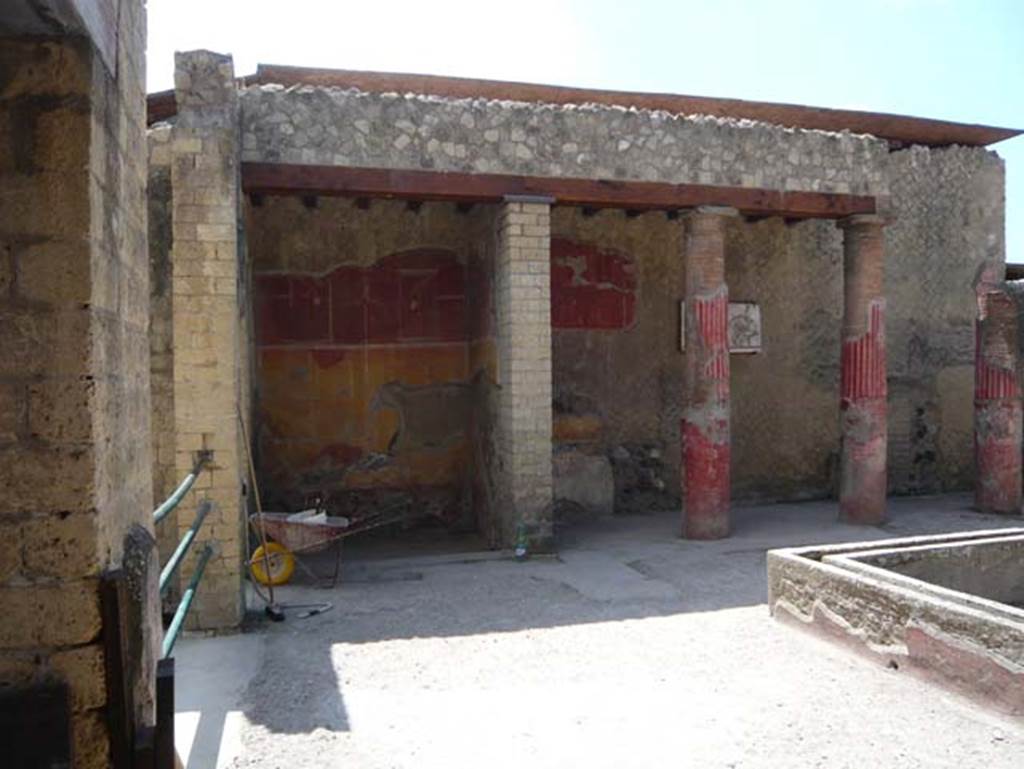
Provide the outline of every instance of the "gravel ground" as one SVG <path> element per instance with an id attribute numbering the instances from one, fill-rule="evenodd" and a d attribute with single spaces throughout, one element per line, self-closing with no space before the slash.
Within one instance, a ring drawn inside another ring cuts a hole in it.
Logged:
<path id="1" fill-rule="evenodd" d="M 1015 522 L 966 512 L 963 496 L 893 501 L 893 522 L 880 530 L 848 527 L 834 522 L 834 505 L 825 502 L 737 509 L 735 536 L 713 544 L 676 540 L 676 517 L 664 514 L 611 519 L 571 531 L 556 557 L 519 563 L 489 555 L 347 562 L 343 584 L 332 592 L 296 585 L 283 590 L 285 602 L 334 601 L 332 612 L 259 627 L 249 634 L 213 639 L 185 639 L 177 649 L 180 728 L 179 748 L 190 767 L 446 767 L 1024 767 L 1024 727 L 906 675 L 869 662 L 769 619 L 765 601 L 765 550 L 773 547 L 1010 525 Z"/>

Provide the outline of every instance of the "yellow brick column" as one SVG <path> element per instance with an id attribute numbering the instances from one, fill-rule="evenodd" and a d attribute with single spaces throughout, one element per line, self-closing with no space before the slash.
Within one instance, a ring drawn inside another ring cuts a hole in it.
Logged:
<path id="1" fill-rule="evenodd" d="M 531 551 L 543 551 L 552 549 L 552 377 L 550 301 L 550 199 L 530 196 L 507 196 L 499 211 L 497 226 L 497 251 L 494 280 L 495 314 L 498 352 L 497 381 L 499 388 L 495 429 L 498 485 L 496 498 L 504 545 L 513 546 L 522 535 Z"/>
<path id="2" fill-rule="evenodd" d="M 237 411 L 242 395 L 245 338 L 240 321 L 240 253 L 237 233 L 239 196 L 238 103 L 231 58 L 203 50 L 176 54 L 175 88 L 178 113 L 171 137 L 173 372 L 176 471 L 179 478 L 187 474 L 199 449 L 213 450 L 214 460 L 177 516 L 180 534 L 192 523 L 198 501 L 205 498 L 216 502 L 179 577 L 184 581 L 191 575 L 197 553 L 211 539 L 217 548 L 204 576 L 190 620 L 192 628 L 213 629 L 236 626 L 243 616 L 241 565 L 242 556 L 244 459 L 241 449 Z"/>

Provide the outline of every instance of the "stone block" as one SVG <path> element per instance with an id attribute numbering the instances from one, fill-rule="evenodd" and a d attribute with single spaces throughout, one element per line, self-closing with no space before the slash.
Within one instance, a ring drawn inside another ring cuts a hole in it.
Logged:
<path id="1" fill-rule="evenodd" d="M 40 171 L 31 175 L 15 174 L 6 174 L 4 181 L 4 195 L 0 197 L 0 221 L 12 223 L 17 233 L 39 237 L 81 238 L 89 232 L 90 220 L 89 189 L 90 179 L 83 163 L 82 169 L 51 171 Z M 53 215 L 54 211 L 60 211 L 60 216 Z"/>
<path id="2" fill-rule="evenodd" d="M 87 373 L 89 360 L 86 342 L 89 332 L 89 312 L 80 310 L 49 313 L 44 311 L 0 306 L 0 328 L 4 329 L 0 337 L 0 377 L 6 376 L 15 379 L 43 375 L 49 376 Z"/>
<path id="3" fill-rule="evenodd" d="M 0 99 L 11 100 L 19 97 L 88 95 L 92 84 L 92 62 L 91 49 L 86 42 L 75 39 L 60 41 L 17 40 L 8 38 L 0 49 L 0 68 L 6 73 L 0 85 Z"/>
<path id="4" fill-rule="evenodd" d="M 0 623 L 0 648 L 13 649 L 28 649 L 36 647 L 68 646 L 89 643 L 96 639 L 101 629 L 97 584 L 96 580 L 82 580 L 58 584 L 42 584 L 0 587 L 0 605 L 4 606 L 6 614 L 4 623 Z"/>
<path id="5" fill-rule="evenodd" d="M 92 435 L 92 412 L 95 390 L 95 380 L 83 378 L 52 380 L 32 383 L 28 387 L 28 430 L 32 437 L 58 445 L 68 446 L 81 444 L 89 441 Z"/>
<path id="6" fill-rule="evenodd" d="M 61 171 L 71 171 L 82 167 L 89 160 L 91 132 L 87 129 L 91 118 L 87 109 L 83 106 L 64 106 L 40 111 L 35 121 L 33 136 L 33 164 L 38 168 Z"/>
<path id="7" fill-rule="evenodd" d="M 95 513 L 78 513 L 69 515 L 57 514 L 32 516 L 21 525 L 20 536 L 24 572 L 27 576 L 40 577 L 78 578 L 97 574 L 102 567 L 97 540 L 97 519 Z"/>
<path id="8" fill-rule="evenodd" d="M 12 653 L 5 651 L 0 657 L 0 692 L 6 687 L 18 687 L 32 682 L 39 672 L 38 654 L 34 652 Z"/>
<path id="9" fill-rule="evenodd" d="M 553 486 L 555 499 L 573 503 L 590 513 L 596 515 L 604 515 L 613 513 L 615 489 L 611 464 L 605 456 L 590 454 L 570 449 L 555 452 L 552 457 Z"/>
<path id="10" fill-rule="evenodd" d="M 102 711 L 94 710 L 73 715 L 72 723 L 73 766 L 77 769 L 106 769 L 110 766 L 109 759 L 109 740 L 105 722 Z"/>
<path id="11" fill-rule="evenodd" d="M 4 542 L 4 546 L 0 548 L 0 585 L 5 583 L 20 572 L 22 564 L 20 541 L 21 541 L 21 527 L 22 523 L 21 516 L 0 517 L 0 542 Z"/>
<path id="12" fill-rule="evenodd" d="M 25 385 L 20 382 L 0 382 L 0 445 L 13 442 L 26 432 L 26 402 Z"/>
<path id="13" fill-rule="evenodd" d="M 52 240 L 25 246 L 18 254 L 18 294 L 25 299 L 53 304 L 78 305 L 91 302 L 90 257 L 90 243 L 83 237 L 62 240 Z"/>
<path id="14" fill-rule="evenodd" d="M 106 703 L 105 666 L 102 647 L 96 643 L 88 646 L 57 652 L 50 657 L 50 666 L 53 672 L 70 684 L 73 709 L 77 711 L 88 710 L 101 707 Z"/>
<path id="15" fill-rule="evenodd" d="M 71 448 L 49 448 L 38 446 L 27 447 L 21 446 L 0 448 L 0 509 L 7 513 L 51 511 L 75 512 L 92 510 L 92 495 L 94 488 L 94 461 L 91 447 Z M 62 483 L 53 482 L 59 478 Z"/>

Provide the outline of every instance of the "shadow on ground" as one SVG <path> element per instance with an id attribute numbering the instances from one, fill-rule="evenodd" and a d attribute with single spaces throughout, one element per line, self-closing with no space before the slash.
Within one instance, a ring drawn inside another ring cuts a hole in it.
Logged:
<path id="1" fill-rule="evenodd" d="M 1017 521 L 971 513 L 963 496 L 892 500 L 892 522 L 880 528 L 852 527 L 836 523 L 834 503 L 823 502 L 738 508 L 734 514 L 734 535 L 722 541 L 701 543 L 679 540 L 677 516 L 664 513 L 608 519 L 574 528 L 562 539 L 557 556 L 542 556 L 519 563 L 500 553 L 467 552 L 384 559 L 361 554 L 358 547 L 347 548 L 340 585 L 328 591 L 309 584 L 293 584 L 279 591 L 278 599 L 286 604 L 332 603 L 330 612 L 301 619 L 302 609 L 287 609 L 284 623 L 261 623 L 248 634 L 232 638 L 190 642 L 186 650 L 192 664 L 207 655 L 211 665 L 222 665 L 212 643 L 235 644 L 247 661 L 232 660 L 234 679 L 246 682 L 229 709 L 241 709 L 250 727 L 263 734 L 307 734 L 313 739 L 352 728 L 343 697 L 354 647 L 382 644 L 379 665 L 386 665 L 392 649 L 411 639 L 434 655 L 455 655 L 453 640 L 598 623 L 616 623 L 690 613 L 705 614 L 711 623 L 719 613 L 759 606 L 765 603 L 765 551 L 776 547 L 888 538 L 913 534 L 1009 526 Z M 329 559 L 311 561 L 312 568 L 329 573 Z M 444 664 L 457 671 L 461 659 L 453 656 Z M 517 663 L 495 655 L 494 666 Z M 643 654 L 643 633 L 638 631 L 638 653 Z M 178 698 L 183 708 L 190 702 L 188 693 Z M 424 667 L 438 663 L 437 658 L 424 660 Z"/>

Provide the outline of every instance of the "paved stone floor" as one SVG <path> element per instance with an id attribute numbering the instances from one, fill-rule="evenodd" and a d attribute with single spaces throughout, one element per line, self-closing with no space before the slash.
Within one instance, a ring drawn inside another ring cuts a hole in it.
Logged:
<path id="1" fill-rule="evenodd" d="M 892 522 L 879 530 L 836 524 L 834 502 L 749 507 L 735 510 L 735 536 L 709 544 L 676 539 L 677 519 L 667 513 L 608 519 L 567 531 L 558 558 L 536 558 L 523 564 L 489 553 L 347 560 L 342 585 L 330 591 L 294 584 L 279 598 L 290 603 L 333 602 L 332 611 L 305 619 L 293 608 L 285 621 L 231 637 L 182 640 L 177 648 L 178 748 L 189 769 L 204 767 L 635 767 L 1024 767 L 1024 726 L 898 672 L 884 668 L 769 619 L 765 602 L 765 552 L 768 548 L 1012 525 L 1018 522 L 968 512 L 966 496 L 891 500 Z"/>

